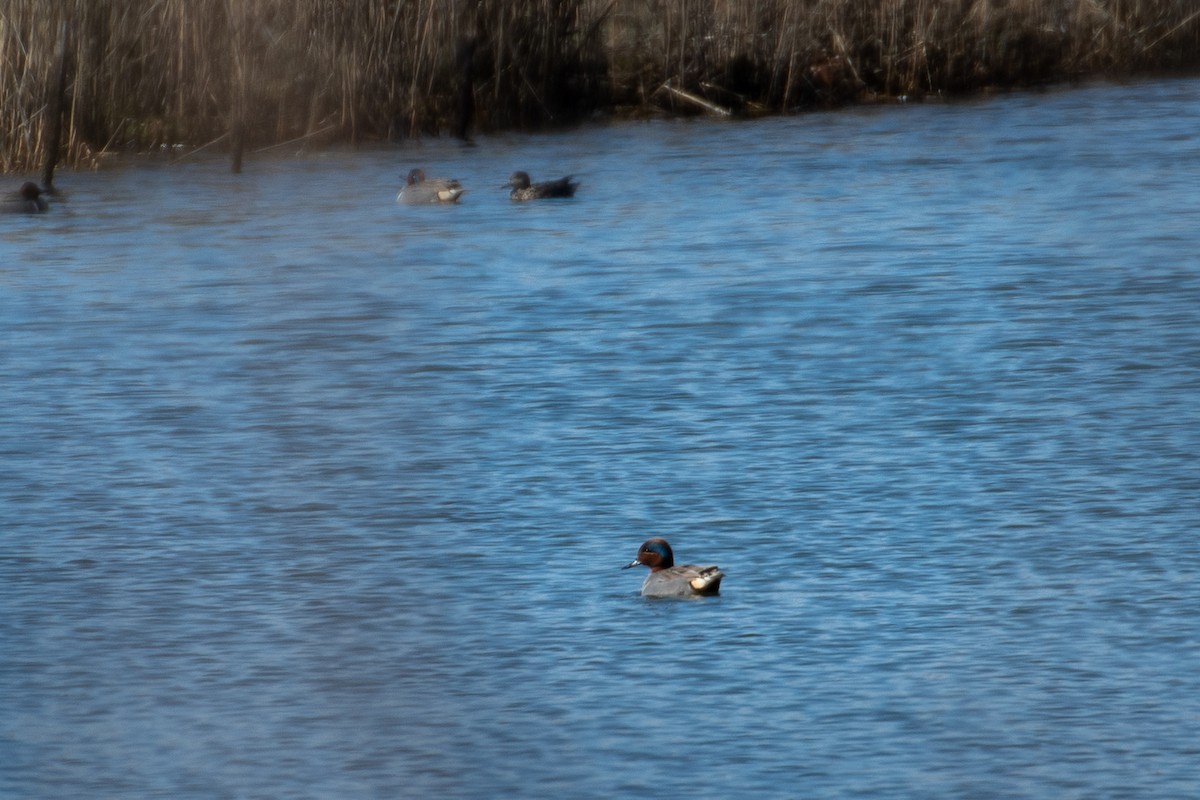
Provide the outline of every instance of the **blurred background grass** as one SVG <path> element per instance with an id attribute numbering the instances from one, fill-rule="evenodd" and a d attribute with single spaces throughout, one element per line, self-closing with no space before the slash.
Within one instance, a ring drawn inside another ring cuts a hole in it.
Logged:
<path id="1" fill-rule="evenodd" d="M 0 0 L 0 169 L 25 171 L 39 164 L 59 72 L 56 48 L 65 42 L 61 159 L 70 166 L 92 166 L 104 152 L 243 143 L 256 148 L 299 139 L 315 143 L 393 140 L 421 135 L 532 128 L 570 123 L 598 114 L 699 113 L 774 113 L 902 97 L 946 96 L 1080 79 L 1192 70 L 1200 63 L 1200 10 L 1189 0 L 400 0 Z"/>

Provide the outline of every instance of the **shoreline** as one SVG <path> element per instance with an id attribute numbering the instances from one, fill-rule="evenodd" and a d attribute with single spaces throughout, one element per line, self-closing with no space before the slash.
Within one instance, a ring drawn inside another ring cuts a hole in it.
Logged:
<path id="1" fill-rule="evenodd" d="M 642 124 L 703 122 L 733 125 L 814 115 L 878 109 L 906 109 L 928 105 L 949 106 L 982 103 L 1003 97 L 1073 92 L 1114 85 L 1125 86 L 1147 83 L 1200 80 L 1200 71 L 1160 72 L 1116 77 L 1090 76 L 1068 81 L 1017 87 L 992 87 L 971 93 L 910 98 L 879 98 L 824 108 L 725 115 L 699 112 L 676 113 L 657 107 L 596 110 L 589 118 L 526 129 L 485 131 L 464 140 L 445 132 L 393 139 L 363 137 L 354 142 L 338 139 L 315 141 L 315 137 L 264 145 L 244 152 L 248 163 L 265 162 L 343 153 L 382 151 L 402 152 L 407 148 L 418 148 L 425 144 L 455 142 L 464 149 L 479 146 L 480 140 L 500 136 L 528 136 L 564 134 L 583 128 Z M 194 163 L 228 162 L 230 153 L 224 135 L 215 141 L 202 144 L 180 142 L 158 145 L 151 149 L 113 148 L 91 154 L 89 163 L 59 165 L 64 172 L 99 171 L 136 163 L 165 168 Z M 5 175 L 32 175 L 37 167 L 24 170 L 8 170 Z"/>

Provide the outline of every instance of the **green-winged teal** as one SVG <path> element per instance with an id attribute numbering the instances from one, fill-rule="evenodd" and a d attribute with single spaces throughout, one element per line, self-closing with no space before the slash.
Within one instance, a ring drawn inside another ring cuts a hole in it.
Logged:
<path id="1" fill-rule="evenodd" d="M 458 180 L 438 178 L 426 179 L 423 169 L 417 168 L 410 171 L 406 180 L 406 184 L 397 196 L 397 203 L 414 204 L 456 203 L 465 191 Z"/>
<path id="2" fill-rule="evenodd" d="M 680 597 L 718 595 L 724 573 L 716 566 L 674 565 L 673 551 L 667 541 L 661 538 L 652 538 L 642 543 L 635 560 L 622 568 L 626 569 L 641 565 L 650 567 L 650 571 L 642 586 L 641 595 L 651 597 Z"/>

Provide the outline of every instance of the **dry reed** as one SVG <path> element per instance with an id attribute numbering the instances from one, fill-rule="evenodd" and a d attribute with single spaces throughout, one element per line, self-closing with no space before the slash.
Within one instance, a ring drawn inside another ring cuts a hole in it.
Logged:
<path id="1" fill-rule="evenodd" d="M 1200 14 L 1192 0 L 521 0 L 0 0 L 0 171 L 29 170 L 41 163 L 60 23 L 70 25 L 69 60 L 61 159 L 72 167 L 94 164 L 103 152 L 202 146 L 216 141 L 259 148 L 286 141 L 344 141 L 395 139 L 439 132 L 523 128 L 570 122 L 596 112 L 662 110 L 689 113 L 717 107 L 743 113 L 776 112 L 904 96 L 945 95 L 1103 75 L 1194 69 L 1200 62 Z"/>

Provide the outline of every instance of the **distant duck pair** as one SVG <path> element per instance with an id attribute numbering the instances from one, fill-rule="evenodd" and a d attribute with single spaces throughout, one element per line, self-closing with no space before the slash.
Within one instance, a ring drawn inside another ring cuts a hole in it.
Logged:
<path id="1" fill-rule="evenodd" d="M 48 204 L 44 196 L 44 192 L 34 182 L 24 182 L 19 189 L 0 198 L 0 211 L 7 213 L 25 213 L 30 214 L 48 211 Z"/>
<path id="2" fill-rule="evenodd" d="M 397 202 L 408 204 L 456 203 L 465 191 L 459 180 L 439 178 L 427 179 L 422 169 L 416 167 L 407 175 L 406 184 L 397 197 Z M 511 188 L 510 199 L 517 201 L 551 198 L 567 198 L 573 196 L 578 185 L 570 176 L 547 182 L 532 183 L 527 172 L 515 171 L 503 188 Z"/>

